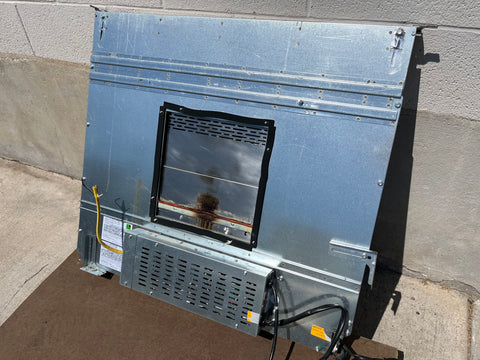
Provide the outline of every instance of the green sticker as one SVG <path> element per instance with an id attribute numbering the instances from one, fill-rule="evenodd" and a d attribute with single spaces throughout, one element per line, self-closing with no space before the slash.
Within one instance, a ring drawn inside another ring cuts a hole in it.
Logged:
<path id="1" fill-rule="evenodd" d="M 131 230 L 132 229 L 132 225 L 130 224 L 126 224 L 126 228 L 127 230 Z"/>

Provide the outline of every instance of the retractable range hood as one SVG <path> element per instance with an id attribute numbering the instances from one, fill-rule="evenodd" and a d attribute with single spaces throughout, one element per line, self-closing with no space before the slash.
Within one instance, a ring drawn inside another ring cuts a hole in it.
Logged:
<path id="1" fill-rule="evenodd" d="M 370 245 L 402 101 L 402 93 L 416 30 L 410 27 L 380 26 L 305 22 L 111 13 L 97 11 L 91 65 L 83 181 L 78 246 L 86 270 L 96 274 L 110 272 L 120 275 L 120 284 L 255 336 L 278 329 L 278 335 L 318 350 L 323 349 L 350 333 L 365 268 L 369 268 L 368 283 L 372 283 L 376 259 Z M 285 319 L 328 304 L 336 306 L 285 325 Z M 278 300 L 280 322 L 275 326 L 275 306 Z"/>

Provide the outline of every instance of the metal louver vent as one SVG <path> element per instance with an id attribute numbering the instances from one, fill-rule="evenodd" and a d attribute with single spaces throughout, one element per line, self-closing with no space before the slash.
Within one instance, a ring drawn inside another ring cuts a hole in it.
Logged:
<path id="1" fill-rule="evenodd" d="M 192 116 L 189 116 L 178 113 L 168 112 L 168 120 L 169 128 L 177 130 L 196 133 L 216 137 L 265 146 L 266 144 L 268 132 L 267 129 L 257 128 L 252 126 L 244 125 L 217 119 L 200 118 Z"/>
<path id="2" fill-rule="evenodd" d="M 131 282 L 132 288 L 185 309 L 253 335 L 258 334 L 258 324 L 247 320 L 250 311 L 253 315 L 260 314 L 264 298 L 264 294 L 267 277 L 223 262 L 213 260 L 172 246 L 147 239 L 137 236 L 135 253 L 127 248 L 123 257 L 134 257 L 135 261 Z M 125 270 L 122 269 L 122 284 Z"/>

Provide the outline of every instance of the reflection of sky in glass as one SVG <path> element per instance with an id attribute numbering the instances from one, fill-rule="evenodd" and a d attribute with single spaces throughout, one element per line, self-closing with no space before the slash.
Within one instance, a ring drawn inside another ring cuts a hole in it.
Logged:
<path id="1" fill-rule="evenodd" d="M 264 150 L 264 146 L 229 140 L 221 138 L 169 129 L 168 142 L 165 165 L 235 181 L 251 185 L 258 186 L 261 170 L 261 164 Z"/>
<path id="2" fill-rule="evenodd" d="M 190 207 L 197 207 L 197 196 L 207 193 L 216 197 L 219 201 L 218 208 L 215 212 L 219 215 L 232 218 L 252 224 L 253 220 L 261 171 L 262 162 L 265 146 L 179 130 L 170 128 L 168 132 L 160 198 L 167 201 Z"/>

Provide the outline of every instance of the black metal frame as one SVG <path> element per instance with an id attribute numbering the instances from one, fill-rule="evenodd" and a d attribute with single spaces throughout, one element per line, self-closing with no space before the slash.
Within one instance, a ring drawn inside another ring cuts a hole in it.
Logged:
<path id="1" fill-rule="evenodd" d="M 274 121 L 266 119 L 258 119 L 245 117 L 227 113 L 191 109 L 171 103 L 165 103 L 160 107 L 154 169 L 154 175 L 152 185 L 150 208 L 150 213 L 151 221 L 157 223 L 189 231 L 212 238 L 230 243 L 234 246 L 249 250 L 257 246 L 259 226 L 261 217 L 268 174 L 269 163 L 273 147 L 275 132 Z M 267 127 L 267 137 L 264 154 L 263 154 L 261 171 L 250 240 L 249 244 L 240 240 L 191 225 L 174 221 L 157 216 L 157 210 L 158 198 L 160 193 L 162 178 L 162 166 L 164 161 L 167 131 L 167 111 L 174 111 L 189 116 L 193 116 L 203 118 L 217 118 L 251 125 Z"/>

